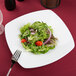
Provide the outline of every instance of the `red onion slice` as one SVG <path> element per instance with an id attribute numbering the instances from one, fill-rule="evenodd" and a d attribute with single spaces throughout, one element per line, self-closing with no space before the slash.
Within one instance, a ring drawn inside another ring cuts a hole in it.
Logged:
<path id="1" fill-rule="evenodd" d="M 30 31 L 33 36 L 36 32 L 34 29 L 30 28 Z"/>
<path id="2" fill-rule="evenodd" d="M 31 28 L 30 30 L 31 32 L 35 30 Z"/>
<path id="3" fill-rule="evenodd" d="M 43 43 L 44 45 L 48 43 L 50 40 L 51 36 L 51 32 L 48 28 L 49 33 L 50 32 L 49 36 L 50 35 L 48 39 Z"/>
<path id="4" fill-rule="evenodd" d="M 31 32 L 32 35 L 36 34 L 34 33 L 36 32 Z"/>

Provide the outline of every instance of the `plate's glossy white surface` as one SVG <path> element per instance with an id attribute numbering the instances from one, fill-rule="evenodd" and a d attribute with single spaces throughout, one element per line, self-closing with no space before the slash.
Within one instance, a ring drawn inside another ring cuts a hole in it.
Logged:
<path id="1" fill-rule="evenodd" d="M 23 51 L 18 61 L 18 62 L 22 67 L 27 68 L 34 68 L 46 65 L 54 62 L 58 60 L 70 52 L 74 47 L 75 46 L 74 41 L 71 34 L 68 29 L 64 23 L 55 13 L 50 10 L 40 10 L 42 11 L 33 12 L 22 16 L 17 18 L 5 25 L 5 34 L 7 42 L 11 52 L 12 52 L 12 54 L 18 49 L 22 51 Z M 28 22 L 32 23 L 36 21 L 42 21 L 46 23 L 50 26 L 51 25 L 54 30 L 54 36 L 58 38 L 58 42 L 57 45 L 55 49 L 49 51 L 48 53 L 39 55 L 35 55 L 29 52 L 26 52 L 24 48 L 22 46 L 20 42 L 20 40 L 18 36 L 20 33 L 19 28 L 20 30 L 20 27 L 28 23 Z"/>

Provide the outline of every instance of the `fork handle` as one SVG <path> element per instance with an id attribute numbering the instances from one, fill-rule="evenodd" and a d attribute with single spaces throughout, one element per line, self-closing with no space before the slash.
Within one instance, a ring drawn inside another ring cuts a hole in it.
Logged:
<path id="1" fill-rule="evenodd" d="M 15 61 L 12 60 L 12 63 L 10 68 L 6 76 L 9 76 L 10 73 L 14 64 L 15 64 Z"/>
<path id="2" fill-rule="evenodd" d="M 6 76 L 9 76 L 10 72 L 11 72 L 12 68 L 10 68 Z"/>

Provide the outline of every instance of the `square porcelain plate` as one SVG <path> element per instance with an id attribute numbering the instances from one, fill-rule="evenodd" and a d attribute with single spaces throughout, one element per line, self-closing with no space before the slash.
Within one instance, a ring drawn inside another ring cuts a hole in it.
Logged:
<path id="1" fill-rule="evenodd" d="M 12 54 L 18 49 L 22 51 L 22 53 L 18 61 L 19 64 L 24 68 L 34 68 L 43 66 L 54 62 L 58 60 L 63 57 L 71 51 L 74 47 L 75 46 L 74 41 L 70 32 L 63 21 L 59 18 L 60 17 L 56 15 L 53 11 L 49 10 L 40 10 L 42 11 L 38 11 L 27 14 L 19 17 L 13 20 L 5 25 L 5 34 L 8 45 Z M 39 55 L 35 55 L 29 52 L 26 52 L 24 48 L 22 47 L 21 42 L 18 36 L 20 33 L 20 27 L 28 23 L 29 21 L 31 24 L 36 21 L 42 21 L 46 23 L 47 23 L 50 27 L 51 25 L 54 31 L 54 36 L 58 38 L 58 40 L 57 45 L 55 49 L 49 51 L 48 53 Z"/>

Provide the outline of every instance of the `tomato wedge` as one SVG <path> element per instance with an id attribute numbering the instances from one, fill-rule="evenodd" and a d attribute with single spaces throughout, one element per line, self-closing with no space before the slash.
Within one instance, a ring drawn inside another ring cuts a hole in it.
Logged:
<path id="1" fill-rule="evenodd" d="M 42 46 L 43 42 L 42 44 L 42 41 L 37 41 L 35 44 L 38 46 Z"/>
<path id="2" fill-rule="evenodd" d="M 22 43 L 27 42 L 27 40 L 26 39 L 22 39 L 21 42 Z"/>

